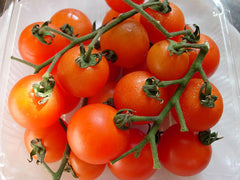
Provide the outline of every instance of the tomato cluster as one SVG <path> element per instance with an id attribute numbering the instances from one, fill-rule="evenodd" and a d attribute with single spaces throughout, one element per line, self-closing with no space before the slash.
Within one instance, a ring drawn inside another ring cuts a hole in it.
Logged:
<path id="1" fill-rule="evenodd" d="M 10 93 L 8 103 L 10 113 L 15 121 L 26 129 L 25 138 L 26 149 L 37 158 L 36 150 L 32 150 L 40 143 L 46 150 L 44 162 L 56 162 L 63 157 L 65 147 L 69 147 L 71 151 L 68 162 L 79 178 L 94 179 L 101 175 L 107 165 L 111 172 L 119 179 L 146 179 L 152 176 L 156 171 L 153 161 L 152 148 L 149 143 L 142 147 L 139 157 L 135 157 L 133 153 L 111 164 L 112 161 L 144 140 L 147 135 L 141 130 L 143 125 L 150 128 L 157 124 L 153 119 L 157 119 L 166 108 L 171 106 L 167 116 L 172 115 L 177 122 L 162 133 L 158 133 L 160 140 L 156 142 L 159 160 L 162 165 L 172 173 L 182 176 L 189 176 L 197 174 L 206 168 L 211 158 L 211 145 L 204 145 L 199 139 L 199 134 L 212 128 L 220 119 L 223 111 L 223 100 L 219 91 L 212 83 L 206 81 L 216 70 L 219 63 L 220 55 L 217 45 L 208 35 L 200 34 L 199 42 L 187 42 L 183 35 L 168 37 L 158 29 L 144 16 L 137 13 L 110 28 L 99 37 L 100 47 L 95 49 L 92 45 L 94 35 L 89 37 L 84 35 L 94 34 L 93 27 L 88 17 L 79 10 L 67 8 L 55 13 L 45 27 L 44 22 L 36 22 L 26 27 L 22 32 L 19 38 L 19 51 L 23 59 L 28 62 L 40 66 L 48 61 L 56 64 L 49 75 L 49 64 L 43 65 L 40 72 L 24 77 L 15 84 Z M 148 7 L 144 11 L 170 33 L 185 30 L 185 21 L 183 11 L 173 3 L 168 4 L 169 11 L 164 12 Z M 109 26 L 123 13 L 131 10 L 131 7 L 121 0 L 105 0 L 111 8 L 103 19 L 102 28 Z M 131 122 L 125 122 L 126 131 L 116 127 L 114 119 L 119 112 L 127 117 L 146 117 L 143 121 L 133 123 L 135 128 L 130 126 Z M 200 66 L 193 63 L 200 53 L 199 49 L 190 49 L 191 44 L 202 44 L 208 41 L 209 51 Z M 171 44 L 178 44 L 178 41 L 189 44 L 180 55 L 169 50 Z M 73 111 L 73 115 L 68 121 L 63 115 Z M 183 125 L 182 118 L 189 131 L 185 132 L 180 131 Z M 143 0 L 134 0 L 135 4 L 142 4 Z M 189 82 L 185 82 L 186 76 L 194 76 L 189 78 Z M 152 87 L 146 91 L 142 87 Z M 55 58 L 63 51 L 59 59 Z M 41 41 L 35 36 L 42 36 Z M 63 127 L 58 123 L 63 121 Z M 77 41 L 82 38 L 81 44 Z M 178 97 L 180 90 L 182 94 Z M 163 81 L 167 85 L 162 85 Z M 150 95 L 146 93 L 156 93 Z"/>

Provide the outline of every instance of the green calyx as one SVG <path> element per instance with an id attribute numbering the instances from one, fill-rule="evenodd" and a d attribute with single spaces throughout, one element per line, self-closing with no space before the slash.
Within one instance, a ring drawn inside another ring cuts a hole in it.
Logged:
<path id="1" fill-rule="evenodd" d="M 40 82 L 32 84 L 34 92 L 36 97 L 40 97 L 41 98 L 38 103 L 41 104 L 42 104 L 46 103 L 51 96 L 52 91 L 55 85 L 55 83 L 54 79 L 52 75 L 49 76 L 51 77 L 46 78 L 42 78 L 44 79 Z"/>
<path id="2" fill-rule="evenodd" d="M 199 132 L 198 136 L 201 143 L 205 145 L 210 145 L 214 142 L 223 138 L 224 137 L 218 137 L 218 133 L 214 132 L 211 132 L 211 130 L 207 130 L 205 131 Z"/>
<path id="3" fill-rule="evenodd" d="M 53 39 L 55 36 L 54 34 L 44 28 L 47 27 L 49 23 L 49 21 L 47 21 L 41 26 L 37 25 L 39 24 L 34 25 L 31 32 L 32 32 L 33 36 L 37 38 L 40 42 L 44 44 L 49 45 L 51 44 Z M 48 43 L 45 39 L 46 36 L 50 36 L 51 38 L 49 42 Z"/>
<path id="4" fill-rule="evenodd" d="M 64 25 L 60 27 L 60 29 L 62 32 L 71 36 L 75 36 L 73 34 L 73 27 L 68 24 L 64 24 Z"/>
<path id="5" fill-rule="evenodd" d="M 160 82 L 157 78 L 153 76 L 154 77 L 151 77 L 147 79 L 146 78 L 145 85 L 143 85 L 142 89 L 146 94 L 149 98 L 152 98 L 157 100 L 161 102 L 163 102 L 163 101 L 160 97 L 159 88 L 158 86 Z"/>
<path id="6" fill-rule="evenodd" d="M 44 162 L 45 154 L 46 154 L 46 150 L 44 146 L 42 145 L 41 140 L 42 139 L 36 139 L 32 140 L 30 144 L 31 144 L 32 150 L 30 153 L 30 158 L 29 162 L 32 162 L 33 160 L 33 156 L 37 155 L 35 156 L 37 156 L 37 160 L 36 162 L 37 164 L 42 163 Z"/>
<path id="7" fill-rule="evenodd" d="M 156 11 L 158 11 L 162 13 L 166 14 L 170 12 L 171 12 L 172 9 L 169 4 L 168 0 L 163 0 L 162 4 L 160 5 L 162 6 L 154 6 L 150 8 Z M 160 0 L 150 0 L 150 2 L 157 2 Z"/>
<path id="8" fill-rule="evenodd" d="M 93 54 L 86 52 L 85 48 L 83 44 L 80 44 L 80 56 L 75 59 L 75 61 L 80 68 L 86 68 L 88 67 L 97 65 L 101 60 L 102 59 L 102 55 L 99 51 L 99 53 L 93 53 Z"/>
<path id="9" fill-rule="evenodd" d="M 118 58 L 116 54 L 113 50 L 105 49 L 107 50 L 104 50 L 103 49 L 102 54 L 106 59 L 107 60 L 111 62 L 111 63 L 115 63 L 116 62 Z"/>
<path id="10" fill-rule="evenodd" d="M 197 43 L 199 41 L 200 37 L 200 29 L 198 25 L 194 24 L 192 25 L 195 27 L 195 31 L 193 33 L 189 34 L 185 34 L 184 37 L 181 38 L 184 40 L 185 40 L 190 43 Z M 186 25 L 184 29 L 185 31 L 186 29 Z"/>
<path id="11" fill-rule="evenodd" d="M 133 116 L 132 112 L 133 113 L 134 112 L 130 109 L 122 109 L 118 111 L 114 117 L 114 119 L 113 119 L 115 124 L 117 128 L 122 130 L 126 130 L 130 129 L 130 128 L 132 124 L 131 120 L 131 116 Z"/>
<path id="12" fill-rule="evenodd" d="M 211 86 L 209 83 L 206 82 L 201 86 L 199 94 L 200 103 L 203 107 L 207 107 L 211 108 L 215 107 L 215 101 L 219 98 L 215 95 L 212 95 L 211 92 L 212 87 Z"/>

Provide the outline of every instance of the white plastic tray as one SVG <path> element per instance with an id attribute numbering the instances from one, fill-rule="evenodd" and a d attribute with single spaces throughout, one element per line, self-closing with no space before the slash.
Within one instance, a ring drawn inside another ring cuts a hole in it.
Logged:
<path id="1" fill-rule="evenodd" d="M 68 7 L 76 8 L 84 12 L 92 21 L 96 20 L 99 26 L 104 15 L 108 8 L 104 0 L 41 0 L 22 0 L 13 2 L 0 20 L 0 25 L 4 27 L 0 31 L 1 44 L 0 49 L 0 92 L 1 96 L 0 101 L 0 179 L 3 180 L 43 180 L 50 180 L 51 176 L 47 172 L 42 166 L 38 166 L 34 163 L 28 163 L 27 159 L 29 157 L 24 145 L 23 138 L 24 129 L 15 123 L 9 114 L 7 106 L 7 97 L 11 88 L 17 80 L 26 75 L 33 72 L 31 68 L 17 62 L 11 61 L 10 56 L 12 55 L 20 57 L 17 48 L 17 41 L 20 33 L 24 27 L 33 22 L 49 20 L 52 14 L 58 10 Z M 186 23 L 191 24 L 195 23 L 199 25 L 202 33 L 209 35 L 215 40 L 219 47 L 221 52 L 221 58 L 219 67 L 216 73 L 209 79 L 216 85 L 223 95 L 224 103 L 224 112 L 220 121 L 214 128 L 224 139 L 213 144 L 213 156 L 208 168 L 198 175 L 190 177 L 179 177 L 171 174 L 161 167 L 151 179 L 154 180 L 160 179 L 169 180 L 240 180 L 240 128 L 239 109 L 240 99 L 239 78 L 240 64 L 237 60 L 239 57 L 239 51 L 240 35 L 228 22 L 226 18 L 228 14 L 221 4 L 218 0 L 211 1 L 195 0 L 171 0 L 175 3 L 183 10 L 186 19 Z M 105 171 L 98 179 L 106 180 L 115 179 L 106 167 Z M 72 179 L 71 176 L 65 173 L 62 179 Z M 51 165 L 57 167 L 58 163 Z"/>

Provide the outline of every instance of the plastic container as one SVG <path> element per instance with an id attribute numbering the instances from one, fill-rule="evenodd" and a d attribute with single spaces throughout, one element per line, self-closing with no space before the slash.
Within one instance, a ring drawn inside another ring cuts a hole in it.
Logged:
<path id="1" fill-rule="evenodd" d="M 24 145 L 23 138 L 24 129 L 14 122 L 9 113 L 7 105 L 7 98 L 10 90 L 17 80 L 34 71 L 25 65 L 11 60 L 10 56 L 20 57 L 17 48 L 17 43 L 19 35 L 25 26 L 33 22 L 49 20 L 52 14 L 61 9 L 69 7 L 78 9 L 82 11 L 89 17 L 92 22 L 96 21 L 99 26 L 105 13 L 109 9 L 104 0 L 50 0 L 43 0 L 39 1 L 35 0 L 25 0 L 17 1 L 10 2 L 10 6 L 1 19 L 1 28 L 0 65 L 0 92 L 1 96 L 0 101 L 0 180 L 19 180 L 23 179 L 28 180 L 32 179 L 39 180 L 47 180 L 52 178 L 49 173 L 45 170 L 43 166 L 28 162 L 29 157 Z M 197 24 L 201 27 L 201 32 L 212 37 L 219 46 L 221 53 L 221 60 L 217 71 L 210 79 L 218 88 L 222 94 L 224 101 L 224 112 L 220 121 L 213 129 L 225 138 L 213 144 L 213 157 L 208 167 L 201 173 L 195 176 L 189 177 L 181 177 L 173 175 L 162 168 L 150 179 L 153 180 L 161 179 L 168 180 L 240 180 L 240 128 L 239 109 L 240 99 L 239 78 L 240 64 L 237 60 L 239 52 L 240 35 L 227 20 L 228 12 L 222 6 L 219 0 L 210 1 L 194 0 L 171 0 L 175 3 L 183 10 L 187 24 Z M 104 172 L 98 179 L 111 180 L 115 178 L 106 167 Z M 62 179 L 67 180 L 73 178 L 65 172 Z M 53 163 L 50 167 L 57 167 L 58 163 Z"/>

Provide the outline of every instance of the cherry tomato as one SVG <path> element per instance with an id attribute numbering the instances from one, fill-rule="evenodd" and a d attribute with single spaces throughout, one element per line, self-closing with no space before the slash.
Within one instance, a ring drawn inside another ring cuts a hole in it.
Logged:
<path id="1" fill-rule="evenodd" d="M 150 144 L 146 144 L 143 148 L 139 157 L 137 158 L 134 157 L 134 153 L 132 153 L 122 159 L 118 161 L 112 165 L 108 162 L 108 166 L 110 170 L 118 179 L 131 180 L 144 180 L 149 178 L 155 173 L 156 169 L 153 169 L 153 162 L 151 149 Z M 139 143 L 141 142 L 141 140 L 146 136 L 143 132 L 138 129 L 130 129 L 130 137 L 128 145 L 126 151 L 131 149 Z"/>
<path id="2" fill-rule="evenodd" d="M 58 121 L 56 123 L 46 128 L 37 130 L 33 130 L 27 129 L 25 130 L 24 139 L 25 145 L 29 153 L 32 151 L 31 142 L 33 140 L 37 139 L 41 139 L 41 141 L 42 145 L 46 148 L 46 152 L 44 160 L 46 163 L 55 162 L 61 159 L 63 155 L 66 145 L 67 141 L 67 137 L 66 133 L 63 128 Z M 36 156 L 32 156 L 35 158 L 36 158 Z"/>
<path id="3" fill-rule="evenodd" d="M 163 134 L 158 145 L 158 152 L 160 163 L 169 171 L 177 175 L 182 176 L 190 176 L 198 174 L 206 168 L 210 161 L 212 153 L 211 145 L 204 145 L 199 141 L 198 134 L 193 132 L 180 132 L 180 126 L 177 124 L 168 128 Z"/>
<path id="4" fill-rule="evenodd" d="M 59 28 L 63 26 L 65 24 L 67 24 L 73 27 L 73 35 L 77 37 L 80 37 L 88 34 L 92 32 L 92 24 L 88 17 L 82 12 L 80 10 L 72 8 L 66 8 L 56 12 L 51 18 L 50 20 L 52 24 L 56 25 Z M 85 44 L 89 43 L 89 41 L 88 40 Z"/>
<path id="5" fill-rule="evenodd" d="M 109 70 L 109 76 L 108 81 L 118 81 L 121 77 L 122 68 L 114 65 L 114 63 L 112 63 L 109 61 L 108 60 Z"/>
<path id="6" fill-rule="evenodd" d="M 200 39 L 197 43 L 197 44 L 201 44 L 205 42 L 208 42 L 209 46 L 209 50 L 203 61 L 202 65 L 203 69 L 205 72 L 207 76 L 207 77 L 211 77 L 217 69 L 218 65 L 219 65 L 220 57 L 220 53 L 219 49 L 217 45 L 214 41 L 213 39 L 208 36 L 204 34 L 202 34 L 200 35 Z M 199 49 L 195 49 L 197 50 L 191 51 L 189 53 L 189 67 L 191 66 L 193 62 L 196 58 L 198 53 L 199 53 Z M 201 77 L 199 73 L 198 72 L 193 76 L 199 78 Z"/>
<path id="7" fill-rule="evenodd" d="M 145 61 L 146 57 L 149 47 L 149 40 L 146 32 L 144 28 L 140 23 L 133 19 L 127 19 L 116 26 L 102 35 L 100 38 L 100 43 L 102 51 L 103 50 L 113 50 L 116 54 L 118 58 L 116 62 L 114 64 L 121 67 L 130 68 L 139 65 Z"/>
<path id="8" fill-rule="evenodd" d="M 82 68 L 77 65 L 77 63 L 75 63 L 75 59 L 79 57 L 80 55 L 80 51 L 78 46 L 76 46 L 67 51 L 61 58 L 58 65 L 57 73 L 58 79 L 64 89 L 68 92 L 74 96 L 81 97 L 89 97 L 94 95 L 101 90 L 104 86 L 108 79 L 109 75 L 109 67 L 107 62 L 105 58 L 103 56 L 102 59 L 99 63 L 94 66 L 90 66 L 86 68 Z M 93 53 L 97 53 L 97 51 L 93 49 Z"/>
<path id="9" fill-rule="evenodd" d="M 58 52 L 61 50 L 71 42 L 67 39 L 55 33 L 52 33 L 56 36 L 53 38 L 49 37 L 51 36 L 46 36 L 45 39 L 49 43 L 51 39 L 52 41 L 53 42 L 49 45 L 44 44 L 40 42 L 37 38 L 33 36 L 31 31 L 33 26 L 34 25 L 39 24 L 40 26 L 44 23 L 42 22 L 37 22 L 27 26 L 21 33 L 18 42 L 18 46 L 19 52 L 22 58 L 27 61 L 29 62 L 37 65 L 42 63 L 47 60 L 53 56 Z M 56 29 L 60 31 L 55 25 L 49 23 L 49 27 Z"/>
<path id="10" fill-rule="evenodd" d="M 117 84 L 115 88 L 114 94 L 113 99 L 114 97 L 114 102 L 116 109 L 120 110 L 121 109 L 129 109 L 133 110 L 133 114 L 141 116 L 154 116 L 159 114 L 162 110 L 166 104 L 168 99 L 168 96 L 166 88 L 159 88 L 160 98 L 164 101 L 162 102 L 161 102 L 155 99 L 148 97 L 142 89 L 142 88 L 145 83 L 146 79 L 151 77 L 152 76 L 150 73 L 143 71 L 137 71 L 128 74 L 121 78 Z"/>
<path id="11" fill-rule="evenodd" d="M 163 80 L 173 80 L 182 78 L 187 72 L 189 63 L 189 58 L 187 53 L 183 53 L 182 55 L 176 55 L 174 54 L 170 55 L 168 49 L 167 49 L 169 45 L 170 44 L 168 40 L 162 40 L 164 41 L 160 41 L 152 46 L 149 51 L 147 57 L 147 63 L 149 71 L 155 75 L 158 79 Z"/>
<path id="12" fill-rule="evenodd" d="M 105 103 L 107 102 L 109 98 L 113 98 L 114 90 L 116 86 L 117 82 L 113 81 L 109 81 L 96 95 L 88 98 L 88 104 L 101 103 Z"/>
<path id="13" fill-rule="evenodd" d="M 75 173 L 78 177 L 79 179 L 84 180 L 93 180 L 100 176 L 104 170 L 106 165 L 104 164 L 90 164 L 86 162 L 81 160 L 71 151 L 70 154 L 69 159 L 69 163 L 73 169 Z"/>
<path id="14" fill-rule="evenodd" d="M 186 88 L 180 98 L 180 103 L 184 118 L 187 126 L 189 130 L 194 131 L 204 131 L 209 129 L 215 125 L 220 119 L 221 116 L 223 112 L 223 100 L 221 95 L 217 88 L 211 83 L 212 87 L 212 95 L 216 95 L 218 98 L 215 102 L 215 106 L 212 108 L 208 107 L 204 107 L 200 104 L 199 93 L 200 89 L 203 84 L 204 83 L 202 79 L 199 79 L 195 78 L 190 80 Z M 179 122 L 178 117 L 175 108 L 173 108 L 172 111 L 173 117 Z"/>
<path id="15" fill-rule="evenodd" d="M 69 144 L 74 154 L 80 159 L 91 164 L 104 164 L 115 158 L 121 154 L 125 149 L 127 145 L 129 136 L 129 131 L 123 131 L 117 128 L 114 123 L 113 118 L 117 111 L 113 107 L 103 104 L 90 104 L 81 108 L 74 114 L 70 120 L 68 127 L 67 134 Z"/>
<path id="16" fill-rule="evenodd" d="M 132 10 L 132 7 L 130 6 L 122 0 L 105 0 L 110 7 L 116 11 L 122 13 Z M 135 3 L 137 4 L 141 4 L 145 1 L 143 0 L 131 0 Z"/>
<path id="17" fill-rule="evenodd" d="M 103 25 L 111 21 L 112 20 L 113 20 L 118 17 L 121 13 L 118 12 L 112 9 L 110 9 L 105 15 L 103 19 L 102 24 Z M 138 21 L 139 23 L 140 21 L 140 13 L 138 13 L 129 18 L 132 18 Z"/>
<path id="18" fill-rule="evenodd" d="M 58 86 L 56 84 L 53 90 L 51 96 L 47 101 L 47 102 L 43 104 L 39 104 L 40 97 L 36 97 L 32 86 L 33 84 L 41 81 L 42 77 L 38 74 L 30 75 L 24 77 L 17 82 L 11 90 L 8 99 L 8 105 L 10 113 L 15 121 L 22 126 L 29 129 L 36 129 L 45 128 L 55 123 L 59 118 L 62 114 L 64 106 L 64 101 Z"/>
<path id="19" fill-rule="evenodd" d="M 169 2 L 170 5 L 172 9 L 170 12 L 165 14 L 154 10 L 150 8 L 147 8 L 145 11 L 151 16 L 158 21 L 159 21 L 162 26 L 169 32 L 175 32 L 183 30 L 185 25 L 185 20 L 184 15 L 180 8 L 176 5 L 173 3 Z M 165 35 L 155 27 L 152 23 L 148 21 L 145 17 L 141 16 L 140 19 L 141 24 L 144 26 L 148 34 L 150 40 L 153 44 L 159 41 L 164 40 L 166 39 Z M 173 40 L 175 40 L 179 39 L 179 37 L 174 37 Z"/>

